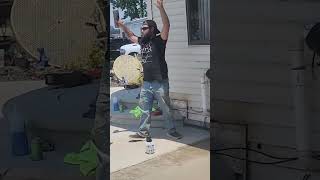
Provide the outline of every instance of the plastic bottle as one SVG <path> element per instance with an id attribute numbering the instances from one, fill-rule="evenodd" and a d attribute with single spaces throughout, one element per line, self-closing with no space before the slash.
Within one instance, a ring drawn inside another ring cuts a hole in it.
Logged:
<path id="1" fill-rule="evenodd" d="M 43 152 L 41 146 L 41 140 L 38 136 L 37 138 L 34 138 L 31 143 L 31 151 L 30 158 L 34 161 L 39 161 L 43 159 Z"/>
<path id="2" fill-rule="evenodd" d="M 14 112 L 11 117 L 10 120 L 10 126 L 11 142 L 12 154 L 15 156 L 23 156 L 29 154 L 29 150 L 28 141 L 27 135 L 25 131 L 25 124 L 24 120 L 19 113 L 16 106 L 14 106 Z"/>
<path id="3" fill-rule="evenodd" d="M 151 138 L 152 137 L 147 137 L 146 140 L 146 154 L 154 154 L 155 152 L 155 146 Z"/>
<path id="4" fill-rule="evenodd" d="M 113 97 L 113 111 L 119 111 L 120 109 L 119 110 L 119 105 L 117 97 Z"/>
<path id="5" fill-rule="evenodd" d="M 125 108 L 124 104 L 121 102 L 117 103 L 119 104 L 119 110 L 120 112 L 124 112 Z"/>

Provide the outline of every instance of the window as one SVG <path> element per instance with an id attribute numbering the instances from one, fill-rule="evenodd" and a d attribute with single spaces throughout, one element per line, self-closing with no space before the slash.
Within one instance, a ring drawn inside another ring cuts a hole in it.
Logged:
<path id="1" fill-rule="evenodd" d="M 186 0 L 187 10 L 188 35 L 189 43 L 189 44 L 194 45 L 209 45 L 210 43 L 210 0 Z"/>

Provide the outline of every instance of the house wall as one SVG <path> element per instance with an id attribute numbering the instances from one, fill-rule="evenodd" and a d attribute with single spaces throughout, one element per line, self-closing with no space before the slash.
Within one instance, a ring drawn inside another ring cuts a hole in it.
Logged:
<path id="1" fill-rule="evenodd" d="M 169 38 L 166 51 L 166 59 L 169 71 L 170 89 L 170 96 L 173 98 L 187 100 L 190 108 L 189 119 L 198 121 L 202 121 L 203 117 L 197 112 L 191 112 L 191 109 L 198 111 L 201 111 L 201 85 L 200 83 L 201 77 L 206 70 L 210 68 L 210 45 L 192 46 L 188 44 L 187 24 L 186 7 L 185 0 L 171 0 L 169 1 L 165 1 L 164 5 L 169 18 L 171 25 Z M 148 16 L 151 20 L 152 16 L 157 23 L 159 30 L 162 28 L 162 23 L 159 11 L 155 5 L 154 6 L 155 0 L 151 6 L 151 1 L 148 1 Z M 207 96 L 209 100 L 209 91 L 208 89 Z M 209 108 L 209 101 L 208 106 Z"/>
<path id="2" fill-rule="evenodd" d="M 234 0 L 215 1 L 213 12 L 217 15 L 214 19 L 215 23 L 215 51 L 213 52 L 215 61 L 214 92 L 214 119 L 226 123 L 239 123 L 248 124 L 248 139 L 252 148 L 256 148 L 258 144 L 262 144 L 262 150 L 275 155 L 290 156 L 295 156 L 295 125 L 293 111 L 293 89 L 291 69 L 292 65 L 292 58 L 288 50 L 298 48 L 299 40 L 303 35 L 304 25 L 320 18 L 320 2 L 314 1 L 299 1 L 261 0 L 256 2 L 244 0 L 240 1 Z M 307 94 L 310 101 L 312 128 L 312 146 L 314 151 L 319 151 L 320 147 L 319 138 L 320 132 L 319 119 L 320 106 L 319 95 L 319 81 L 311 81 L 311 75 L 309 70 L 306 74 L 307 88 Z M 302 179 L 303 171 L 289 170 L 279 167 L 250 164 L 250 179 L 285 179 Z M 215 129 L 220 133 L 221 141 L 227 145 L 238 144 L 243 140 L 243 133 L 227 127 L 221 129 L 221 125 L 217 125 Z M 305 54 L 305 60 L 310 65 L 312 58 L 307 50 Z M 309 179 L 319 179 L 318 175 Z M 255 156 L 251 153 L 250 158 Z"/>

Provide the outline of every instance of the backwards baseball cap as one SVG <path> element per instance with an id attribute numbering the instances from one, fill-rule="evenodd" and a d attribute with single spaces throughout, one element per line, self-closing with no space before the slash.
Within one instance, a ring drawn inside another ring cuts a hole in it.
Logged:
<path id="1" fill-rule="evenodd" d="M 145 20 L 143 23 L 143 25 L 146 25 L 150 27 L 154 27 L 154 30 L 155 34 L 159 34 L 160 32 L 157 27 L 157 25 L 155 21 L 151 20 Z"/>

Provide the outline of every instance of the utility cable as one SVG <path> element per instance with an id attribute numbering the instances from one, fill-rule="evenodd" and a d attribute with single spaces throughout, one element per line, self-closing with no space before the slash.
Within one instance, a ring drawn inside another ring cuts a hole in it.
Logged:
<path id="1" fill-rule="evenodd" d="M 246 150 L 255 152 L 263 155 L 274 159 L 287 160 L 297 158 L 297 157 L 292 158 L 278 157 L 265 153 L 261 151 L 256 150 L 248 148 L 234 147 L 235 148 L 231 148 L 217 149 L 212 151 L 216 152 L 230 150 Z"/>
<path id="2" fill-rule="evenodd" d="M 5 178 L 4 177 L 8 174 L 9 170 L 10 169 L 5 169 L 3 173 L 2 171 L 0 174 L 0 178 L 1 180 Z"/>
<path id="3" fill-rule="evenodd" d="M 308 180 L 310 178 L 311 174 L 307 173 L 308 174 L 305 174 L 302 180 Z"/>
<path id="4" fill-rule="evenodd" d="M 240 160 L 247 161 L 253 163 L 267 165 L 272 165 L 284 163 L 292 161 L 298 160 L 298 158 L 295 158 L 283 160 L 270 162 L 265 162 L 250 160 L 245 158 L 241 158 L 231 155 L 224 153 L 215 152 L 214 154 L 226 156 L 231 158 Z"/>

